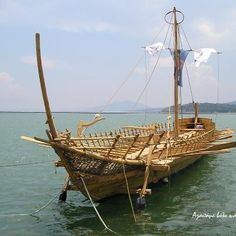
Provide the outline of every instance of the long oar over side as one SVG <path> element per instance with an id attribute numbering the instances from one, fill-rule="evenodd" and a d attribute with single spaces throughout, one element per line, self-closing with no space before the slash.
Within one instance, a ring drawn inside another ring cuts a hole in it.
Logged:
<path id="1" fill-rule="evenodd" d="M 38 33 L 35 34 L 36 50 L 36 54 L 38 70 L 39 77 L 41 89 L 42 94 L 44 103 L 44 105 L 47 117 L 47 122 L 49 126 L 50 131 L 51 131 L 52 138 L 57 138 L 57 133 L 53 120 L 50 107 L 48 98 L 47 93 L 44 77 L 42 63 L 41 55 L 40 42 L 40 34 Z"/>

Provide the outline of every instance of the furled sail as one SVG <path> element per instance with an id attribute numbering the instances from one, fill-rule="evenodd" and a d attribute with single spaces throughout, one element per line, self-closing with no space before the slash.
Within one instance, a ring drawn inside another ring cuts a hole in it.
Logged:
<path id="1" fill-rule="evenodd" d="M 213 53 L 217 53 L 217 51 L 213 48 L 200 48 L 202 49 L 194 50 L 194 58 L 195 66 L 198 67 L 199 67 L 202 62 L 207 62 L 212 52 Z"/>
<path id="2" fill-rule="evenodd" d="M 162 42 L 160 42 L 144 47 L 146 52 L 147 52 L 151 55 L 153 56 L 159 52 L 161 50 L 165 48 Z"/>
<path id="3" fill-rule="evenodd" d="M 178 50 L 178 55 L 179 53 L 178 57 L 180 60 L 179 70 L 177 70 L 176 65 L 175 66 L 175 74 L 178 71 L 179 75 L 178 76 L 178 85 L 182 87 L 183 86 L 182 77 L 182 72 L 183 66 L 187 57 L 189 53 L 189 50 L 185 50 L 182 49 Z M 173 59 L 175 60 L 175 54 L 174 50 L 169 48 L 169 50 Z"/>

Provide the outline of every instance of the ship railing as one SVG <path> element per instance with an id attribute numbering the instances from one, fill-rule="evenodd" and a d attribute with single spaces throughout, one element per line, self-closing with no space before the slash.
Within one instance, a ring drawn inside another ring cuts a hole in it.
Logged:
<path id="1" fill-rule="evenodd" d="M 202 149 L 207 146 L 210 142 L 214 140 L 214 134 L 215 130 L 213 129 L 206 132 L 202 131 L 200 131 L 196 133 L 192 133 L 192 136 L 187 138 L 185 137 L 181 137 L 175 140 L 170 140 L 166 142 L 161 143 L 161 145 L 157 146 L 155 150 L 152 151 L 158 153 L 158 158 L 161 159 L 168 157 L 176 156 L 180 154 L 187 153 L 193 151 Z"/>

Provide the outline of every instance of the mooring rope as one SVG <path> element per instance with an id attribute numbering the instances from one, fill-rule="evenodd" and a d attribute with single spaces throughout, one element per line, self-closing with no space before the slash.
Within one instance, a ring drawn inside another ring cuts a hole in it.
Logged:
<path id="1" fill-rule="evenodd" d="M 9 167 L 24 166 L 28 165 L 32 165 L 44 163 L 47 163 L 56 162 L 52 160 L 51 161 L 47 161 L 35 162 L 22 163 L 14 164 L 0 165 L 0 168 Z"/>
<path id="2" fill-rule="evenodd" d="M 130 193 L 128 181 L 126 173 L 124 164 L 122 164 L 124 176 L 126 184 L 127 191 L 129 199 L 132 212 L 135 223 L 136 221 L 136 217 L 132 201 Z"/>
<path id="3" fill-rule="evenodd" d="M 7 217 L 22 216 L 34 216 L 41 211 L 51 204 L 57 197 L 58 199 L 59 194 L 57 194 L 44 205 L 38 209 L 30 213 L 26 213 L 12 214 L 0 214 L 0 217 Z"/>
<path id="4" fill-rule="evenodd" d="M 82 180 L 83 185 L 88 197 L 89 197 L 89 199 L 99 219 L 104 226 L 105 228 L 105 230 L 107 230 L 115 234 L 117 234 L 117 233 L 110 229 L 105 223 L 98 211 L 92 199 L 85 183 L 82 176 L 80 176 L 81 182 Z"/>

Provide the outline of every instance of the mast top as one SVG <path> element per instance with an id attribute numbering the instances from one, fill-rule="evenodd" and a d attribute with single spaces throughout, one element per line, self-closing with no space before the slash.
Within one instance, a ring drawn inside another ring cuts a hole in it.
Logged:
<path id="1" fill-rule="evenodd" d="M 167 12 L 164 18 L 166 22 L 166 23 L 174 25 L 172 24 L 175 24 L 173 17 L 173 14 L 177 15 L 176 16 L 176 24 L 181 24 L 184 20 L 184 15 L 181 11 L 177 10 L 176 10 L 175 6 L 172 11 Z"/>

